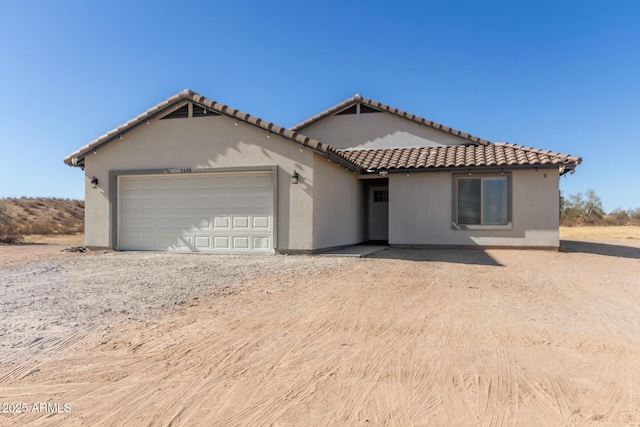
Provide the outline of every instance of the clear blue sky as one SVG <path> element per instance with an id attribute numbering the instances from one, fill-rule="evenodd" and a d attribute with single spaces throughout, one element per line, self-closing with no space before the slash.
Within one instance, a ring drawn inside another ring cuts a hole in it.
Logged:
<path id="1" fill-rule="evenodd" d="M 287 128 L 359 92 L 364 96 L 493 141 L 505 141 L 582 156 L 583 162 L 576 173 L 560 180 L 564 195 L 593 188 L 602 198 L 606 210 L 640 206 L 640 1 L 413 1 L 328 1 L 307 3 L 298 1 L 243 2 L 185 1 L 20 1 L 4 1 L 0 5 L 0 197 L 41 196 L 84 198 L 82 170 L 66 167 L 61 160 L 71 152 L 165 99 L 186 88 Z"/>

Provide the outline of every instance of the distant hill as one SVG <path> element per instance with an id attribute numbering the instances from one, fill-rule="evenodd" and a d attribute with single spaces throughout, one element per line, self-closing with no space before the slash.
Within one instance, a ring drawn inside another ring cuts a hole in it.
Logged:
<path id="1" fill-rule="evenodd" d="M 63 235 L 84 233 L 84 201 L 58 198 L 24 198 L 12 198 L 0 199 L 0 206 L 4 205 L 5 213 L 13 219 L 13 224 L 20 235 Z"/>

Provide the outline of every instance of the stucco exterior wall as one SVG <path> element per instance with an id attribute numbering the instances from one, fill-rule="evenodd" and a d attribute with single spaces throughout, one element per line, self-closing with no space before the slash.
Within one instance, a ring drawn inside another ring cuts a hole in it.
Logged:
<path id="1" fill-rule="evenodd" d="M 402 148 L 449 145 L 453 145 L 469 143 L 468 140 L 425 126 L 386 112 L 352 115 L 343 115 L 327 117 L 301 130 L 303 134 L 327 143 L 336 148 Z"/>
<path id="2" fill-rule="evenodd" d="M 314 213 L 314 249 L 319 249 L 359 243 L 365 241 L 365 220 L 366 222 L 364 183 L 360 180 L 350 171 L 346 171 L 344 167 L 337 166 L 335 162 L 328 162 L 325 157 L 315 154 L 314 159 L 313 177 Z"/>
<path id="3" fill-rule="evenodd" d="M 389 243 L 399 245 L 449 245 L 547 247 L 551 248 L 559 246 L 559 175 L 557 169 L 544 169 L 536 173 L 534 170 L 513 171 L 512 176 L 512 230 L 460 230 L 452 228 L 453 192 L 453 178 L 451 173 L 422 173 L 389 175 Z"/>
<path id="4" fill-rule="evenodd" d="M 85 231 L 85 245 L 93 247 L 112 247 L 117 244 L 112 239 L 112 210 L 109 206 L 117 200 L 110 200 L 109 171 L 172 168 L 190 168 L 195 172 L 203 169 L 278 166 L 277 249 L 311 250 L 313 246 L 313 187 L 308 185 L 291 185 L 291 175 L 295 169 L 301 176 L 313 176 L 313 153 L 308 149 L 301 152 L 297 144 L 273 134 L 268 139 L 265 131 L 241 122 L 236 126 L 234 120 L 224 116 L 153 120 L 125 134 L 122 140 L 116 140 L 85 158 Z M 98 189 L 92 189 L 89 183 L 93 176 L 99 179 Z"/>

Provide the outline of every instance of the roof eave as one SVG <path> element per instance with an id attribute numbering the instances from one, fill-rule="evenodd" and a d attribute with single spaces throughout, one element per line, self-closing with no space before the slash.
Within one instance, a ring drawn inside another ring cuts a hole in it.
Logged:
<path id="1" fill-rule="evenodd" d="M 371 169 L 363 170 L 363 175 L 376 175 L 399 174 L 424 173 L 487 173 L 508 172 L 516 170 L 547 170 L 558 169 L 562 175 L 575 169 L 575 165 L 571 167 L 567 164 L 540 164 L 536 165 L 509 165 L 499 166 L 495 165 L 489 166 L 469 166 L 447 167 L 425 167 L 403 168 L 389 168 Z M 561 169 L 564 165 L 564 169 Z"/>
<path id="2" fill-rule="evenodd" d="M 287 129 L 225 105 L 209 99 L 190 90 L 186 89 L 149 109 L 135 118 L 91 142 L 65 158 L 64 163 L 70 166 L 83 167 L 86 155 L 95 152 L 116 139 L 123 139 L 125 134 L 145 123 L 149 124 L 150 120 L 162 115 L 172 107 L 178 107 L 182 105 L 182 101 L 189 101 L 228 117 L 243 122 L 297 143 L 303 148 L 307 147 L 321 154 L 327 153 L 328 145 L 295 131 Z"/>

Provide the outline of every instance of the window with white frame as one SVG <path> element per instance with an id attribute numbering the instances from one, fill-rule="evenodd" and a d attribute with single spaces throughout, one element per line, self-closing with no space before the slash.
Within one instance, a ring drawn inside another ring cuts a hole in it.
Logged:
<path id="1" fill-rule="evenodd" d="M 510 221 L 510 204 L 509 195 L 510 175 L 489 175 L 485 176 L 455 176 L 455 202 L 454 223 L 460 226 L 508 226 Z"/>

